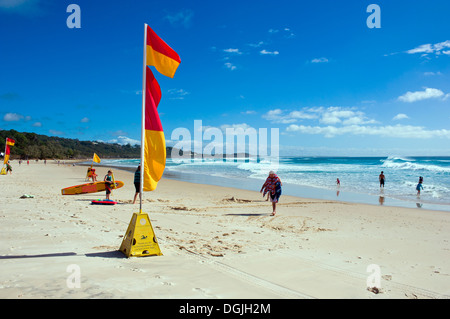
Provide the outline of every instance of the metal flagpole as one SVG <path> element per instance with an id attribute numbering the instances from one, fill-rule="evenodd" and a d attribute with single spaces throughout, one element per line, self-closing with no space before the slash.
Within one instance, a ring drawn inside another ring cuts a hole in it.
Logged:
<path id="1" fill-rule="evenodd" d="M 140 208 L 139 213 L 142 213 L 143 187 L 144 181 L 145 161 L 144 157 L 145 143 L 145 116 L 146 94 L 146 72 L 147 64 L 146 66 L 147 54 L 147 24 L 144 24 L 144 40 L 143 63 L 143 79 L 142 102 L 142 115 L 141 138 L 141 161 L 140 168 L 141 166 L 140 173 Z"/>

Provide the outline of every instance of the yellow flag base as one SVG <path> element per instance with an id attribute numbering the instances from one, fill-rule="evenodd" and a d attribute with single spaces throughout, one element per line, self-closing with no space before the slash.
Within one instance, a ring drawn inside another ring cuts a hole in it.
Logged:
<path id="1" fill-rule="evenodd" d="M 3 167 L 0 172 L 0 175 L 6 175 L 6 169 Z"/>
<path id="2" fill-rule="evenodd" d="M 141 211 L 138 214 L 134 212 L 129 225 L 119 250 L 127 257 L 157 256 L 162 255 L 152 226 L 148 214 Z"/>

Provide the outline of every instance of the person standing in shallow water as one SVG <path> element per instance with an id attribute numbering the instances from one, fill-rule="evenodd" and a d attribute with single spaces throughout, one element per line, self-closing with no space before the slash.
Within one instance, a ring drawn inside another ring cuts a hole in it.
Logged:
<path id="1" fill-rule="evenodd" d="M 421 195 L 420 194 L 421 188 L 423 191 L 423 187 L 421 182 L 419 182 L 416 187 L 417 192 L 417 196 Z"/>
<path id="2" fill-rule="evenodd" d="M 260 191 L 261 194 L 264 190 L 263 197 L 268 193 L 269 193 L 270 199 L 272 203 L 273 213 L 270 215 L 275 216 L 276 212 L 276 205 L 278 202 L 279 198 L 281 195 L 281 188 L 282 184 L 280 178 L 272 171 L 269 172 L 269 178 L 268 176 Z"/>
<path id="3" fill-rule="evenodd" d="M 422 186 L 423 181 L 423 177 L 421 175 L 419 178 L 419 181 L 416 187 L 417 192 L 417 196 L 420 196 L 420 191 L 423 190 L 423 184 Z"/>
<path id="4" fill-rule="evenodd" d="M 382 170 L 381 173 L 379 176 L 380 188 L 383 187 L 384 189 L 385 180 L 385 176 Z"/>

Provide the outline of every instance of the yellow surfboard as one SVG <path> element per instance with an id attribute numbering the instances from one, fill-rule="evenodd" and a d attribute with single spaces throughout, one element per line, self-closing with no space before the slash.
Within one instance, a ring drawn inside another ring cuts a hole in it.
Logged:
<path id="1" fill-rule="evenodd" d="M 104 191 L 106 190 L 105 184 L 104 180 L 100 182 L 87 183 L 83 184 L 69 187 L 61 189 L 62 196 L 63 195 L 73 195 L 90 193 L 94 193 Z M 124 186 L 124 183 L 121 181 L 115 181 L 115 186 L 110 187 L 113 189 L 117 189 L 120 188 Z"/>

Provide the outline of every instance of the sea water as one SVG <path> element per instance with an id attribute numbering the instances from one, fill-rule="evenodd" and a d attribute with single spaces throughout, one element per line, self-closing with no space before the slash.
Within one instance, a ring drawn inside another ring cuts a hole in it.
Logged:
<path id="1" fill-rule="evenodd" d="M 340 200 L 375 204 L 434 209 L 450 211 L 450 157 L 409 157 L 391 156 L 389 157 L 280 157 L 276 166 L 273 161 L 249 158 L 244 159 L 200 159 L 179 161 L 168 159 L 166 163 L 165 177 L 194 182 L 234 187 L 259 191 L 270 170 L 275 170 L 283 183 L 283 194 L 312 198 Z M 133 170 L 139 165 L 140 159 L 102 160 L 102 165 Z M 419 180 L 419 176 L 423 176 L 423 189 L 419 197 L 416 188 Z M 380 189 L 379 176 L 382 170 L 385 176 L 385 187 Z M 340 179 L 340 186 L 335 182 Z"/>

